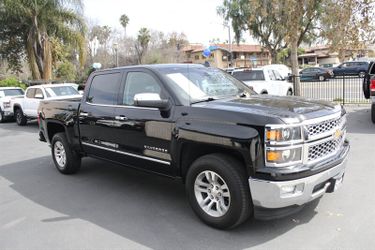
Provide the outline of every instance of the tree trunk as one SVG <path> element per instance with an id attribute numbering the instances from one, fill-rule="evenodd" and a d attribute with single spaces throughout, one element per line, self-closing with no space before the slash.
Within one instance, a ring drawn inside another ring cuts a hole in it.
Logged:
<path id="1" fill-rule="evenodd" d="M 298 49 L 297 40 L 290 43 L 291 49 L 291 56 L 292 74 L 294 77 L 294 92 L 296 96 L 300 96 L 301 94 L 300 82 L 298 64 L 298 55 L 297 53 Z"/>
<path id="2" fill-rule="evenodd" d="M 277 51 L 273 49 L 269 49 L 271 56 L 271 63 L 273 64 L 277 64 Z"/>
<path id="3" fill-rule="evenodd" d="M 44 56 L 43 60 L 44 62 L 44 66 L 43 79 L 46 80 L 51 80 L 52 78 L 52 58 L 51 45 L 48 38 L 46 36 L 47 36 L 46 34 L 44 38 L 43 41 L 43 46 Z"/>

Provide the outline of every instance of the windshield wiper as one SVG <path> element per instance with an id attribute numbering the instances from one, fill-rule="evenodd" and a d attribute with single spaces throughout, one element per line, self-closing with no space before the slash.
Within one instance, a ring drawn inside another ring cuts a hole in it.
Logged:
<path id="1" fill-rule="evenodd" d="M 191 103 L 191 104 L 195 104 L 199 103 L 208 102 L 216 100 L 216 99 L 212 97 L 208 97 L 208 98 L 192 102 Z"/>

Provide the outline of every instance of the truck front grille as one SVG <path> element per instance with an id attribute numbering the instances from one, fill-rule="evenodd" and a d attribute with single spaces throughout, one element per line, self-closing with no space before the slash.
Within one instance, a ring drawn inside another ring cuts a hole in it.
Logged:
<path id="1" fill-rule="evenodd" d="M 338 127 L 343 121 L 344 117 L 342 115 L 341 117 L 332 119 L 315 124 L 309 125 L 307 126 L 308 132 L 309 137 L 314 137 L 319 135 L 330 131 Z"/>
<path id="2" fill-rule="evenodd" d="M 330 155 L 336 152 L 340 147 L 344 139 L 344 132 L 339 138 L 335 139 L 331 139 L 327 141 L 317 144 L 308 147 L 308 161 L 314 161 L 325 158 L 325 157 Z"/>

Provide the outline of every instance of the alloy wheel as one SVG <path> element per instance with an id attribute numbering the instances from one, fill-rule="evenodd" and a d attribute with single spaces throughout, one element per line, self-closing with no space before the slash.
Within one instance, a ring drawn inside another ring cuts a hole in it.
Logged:
<path id="1" fill-rule="evenodd" d="M 66 154 L 65 149 L 63 145 L 60 141 L 57 141 L 54 145 L 54 156 L 57 163 L 60 169 L 61 167 L 61 169 L 65 168 L 66 162 Z"/>

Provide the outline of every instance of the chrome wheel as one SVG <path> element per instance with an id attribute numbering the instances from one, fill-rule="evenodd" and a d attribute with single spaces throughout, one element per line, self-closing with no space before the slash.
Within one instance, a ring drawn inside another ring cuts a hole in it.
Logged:
<path id="1" fill-rule="evenodd" d="M 63 144 L 59 141 L 57 141 L 54 145 L 54 156 L 59 168 L 64 169 L 66 164 L 66 153 Z"/>
<path id="2" fill-rule="evenodd" d="M 229 189 L 226 183 L 222 177 L 215 172 L 206 170 L 202 172 L 196 177 L 194 185 L 194 190 L 196 199 L 201 209 L 206 213 L 211 216 L 216 217 L 220 217 L 226 214 L 230 206 L 231 198 Z"/>
<path id="3" fill-rule="evenodd" d="M 325 79 L 325 77 L 323 76 L 319 76 L 319 81 L 324 81 Z"/>

